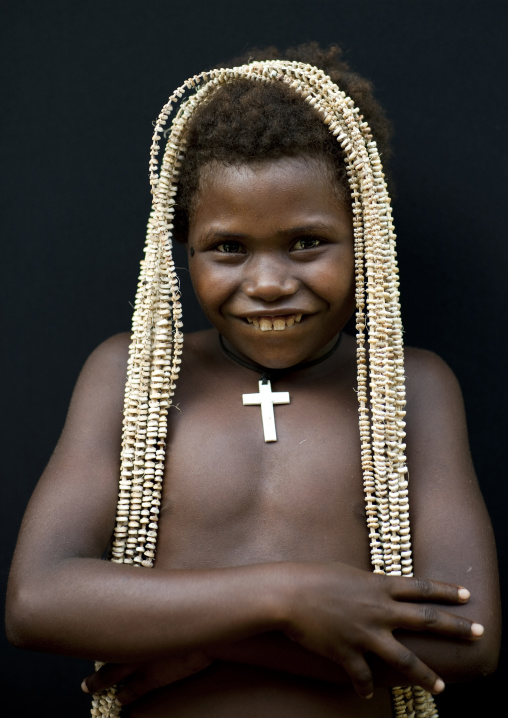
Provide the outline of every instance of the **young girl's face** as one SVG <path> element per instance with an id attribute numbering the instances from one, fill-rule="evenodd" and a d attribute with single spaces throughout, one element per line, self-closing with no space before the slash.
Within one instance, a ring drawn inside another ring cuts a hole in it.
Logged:
<path id="1" fill-rule="evenodd" d="M 324 160 L 299 157 L 228 166 L 213 163 L 204 169 L 189 226 L 188 245 L 190 274 L 197 297 L 207 317 L 228 342 L 241 354 L 267 367 L 282 368 L 318 357 L 344 326 L 354 310 L 354 252 L 351 214 Z"/>

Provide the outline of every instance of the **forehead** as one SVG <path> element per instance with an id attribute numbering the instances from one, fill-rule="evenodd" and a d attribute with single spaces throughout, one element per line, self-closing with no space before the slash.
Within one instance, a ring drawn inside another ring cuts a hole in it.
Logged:
<path id="1" fill-rule="evenodd" d="M 210 163 L 203 168 L 190 225 L 213 223 L 223 226 L 233 223 L 256 224 L 277 223 L 282 225 L 325 221 L 350 223 L 349 205 L 333 175 L 333 170 L 324 159 L 305 157 L 286 157 L 275 159 L 228 165 L 216 162 Z"/>

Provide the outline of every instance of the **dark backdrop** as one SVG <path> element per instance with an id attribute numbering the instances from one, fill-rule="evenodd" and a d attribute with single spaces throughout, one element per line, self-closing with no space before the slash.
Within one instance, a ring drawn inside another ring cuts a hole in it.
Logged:
<path id="1" fill-rule="evenodd" d="M 103 338 L 128 329 L 149 203 L 147 164 L 153 119 L 172 90 L 190 75 L 255 45 L 286 45 L 311 39 L 341 43 L 352 66 L 372 80 L 395 126 L 393 169 L 398 190 L 394 213 L 400 243 L 403 313 L 407 342 L 437 351 L 451 364 L 463 385 L 476 468 L 495 526 L 504 568 L 506 406 L 505 361 L 506 245 L 505 192 L 507 176 L 506 5 L 503 1 L 461 0 L 282 1 L 218 2 L 75 0 L 3 0 L 1 26 L 4 77 L 1 147 L 4 181 L 0 195 L 2 227 L 2 365 L 3 429 L 1 526 L 5 533 L 1 543 L 2 576 L 6 576 L 23 510 L 60 432 L 71 390 L 84 359 Z M 90 664 L 19 651 L 3 643 L 2 704 L 20 716 L 51 714 L 54 718 L 87 715 L 88 699 L 80 695 L 79 684 Z M 442 700 L 444 716 L 477 716 L 482 691 L 476 686 L 448 687 Z M 205 326 L 190 296 L 183 270 L 186 331 Z M 499 705 L 503 668 L 489 683 Z"/>

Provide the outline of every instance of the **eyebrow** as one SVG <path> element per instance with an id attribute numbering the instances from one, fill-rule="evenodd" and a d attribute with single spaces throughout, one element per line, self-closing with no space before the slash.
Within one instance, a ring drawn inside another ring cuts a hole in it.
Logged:
<path id="1" fill-rule="evenodd" d="M 292 227 L 284 230 L 280 230 L 279 233 L 284 236 L 286 235 L 299 234 L 303 234 L 309 232 L 324 230 L 328 230 L 332 228 L 331 224 L 326 223 L 322 222 L 323 223 L 315 223 L 307 225 Z"/>
<path id="2" fill-rule="evenodd" d="M 332 225 L 327 223 L 313 223 L 313 224 L 291 227 L 290 228 L 277 230 L 277 234 L 283 237 L 290 236 L 323 230 L 328 230 L 332 229 Z M 250 237 L 250 235 L 234 232 L 218 230 L 214 231 L 213 229 L 200 238 L 203 241 L 208 241 L 221 238 L 222 239 L 233 239 L 240 240 Z"/>

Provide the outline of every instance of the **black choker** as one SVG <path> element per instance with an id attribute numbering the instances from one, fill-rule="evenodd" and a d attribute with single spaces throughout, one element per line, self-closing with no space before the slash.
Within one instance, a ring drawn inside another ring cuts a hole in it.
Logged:
<path id="1" fill-rule="evenodd" d="M 342 337 L 342 331 L 338 337 L 335 343 L 330 350 L 323 355 L 313 360 L 298 363 L 289 367 L 278 369 L 271 369 L 257 363 L 242 359 L 228 349 L 225 344 L 222 335 L 219 334 L 219 341 L 222 349 L 227 356 L 238 364 L 261 374 L 261 380 L 264 385 L 269 381 L 275 380 L 290 372 L 306 369 L 326 361 L 339 347 Z"/>

